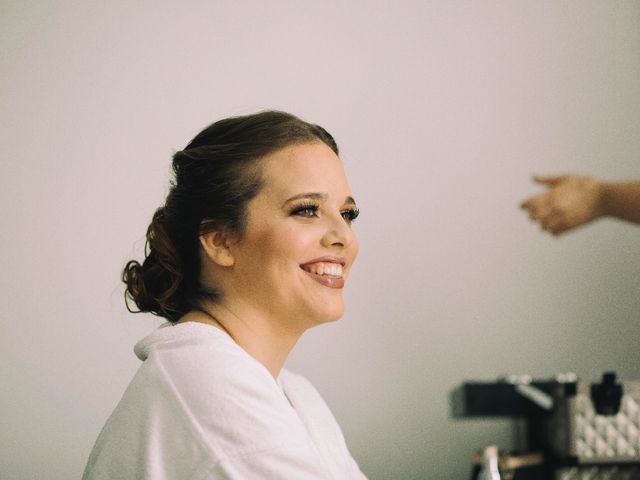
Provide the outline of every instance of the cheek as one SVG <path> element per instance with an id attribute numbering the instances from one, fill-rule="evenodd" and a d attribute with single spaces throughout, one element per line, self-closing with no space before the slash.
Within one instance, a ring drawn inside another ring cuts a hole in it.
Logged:
<path id="1" fill-rule="evenodd" d="M 308 259 L 313 252 L 312 248 L 315 243 L 315 237 L 310 229 L 302 229 L 294 227 L 281 228 L 271 240 L 278 255 L 284 261 L 288 261 L 296 263 L 298 265 Z"/>
<path id="2" fill-rule="evenodd" d="M 352 243 L 350 246 L 350 249 L 352 253 L 352 263 L 356 259 L 359 252 L 359 243 L 358 238 L 354 235 Z"/>
<path id="3" fill-rule="evenodd" d="M 314 237 L 311 232 L 293 227 L 283 227 L 281 228 L 274 228 L 266 229 L 256 233 L 251 239 L 254 262 L 264 265 L 269 264 L 283 268 L 288 268 L 293 264 L 298 265 L 307 259 L 312 251 L 312 246 L 314 241 Z"/>

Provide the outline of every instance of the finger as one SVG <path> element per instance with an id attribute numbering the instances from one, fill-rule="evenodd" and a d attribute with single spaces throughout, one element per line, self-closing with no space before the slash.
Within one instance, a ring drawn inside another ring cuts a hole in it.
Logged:
<path id="1" fill-rule="evenodd" d="M 530 203 L 531 199 L 526 199 L 520 204 L 520 208 L 523 209 L 529 209 L 531 208 L 531 204 Z"/>
<path id="2" fill-rule="evenodd" d="M 536 221 L 544 221 L 548 216 L 552 214 L 552 209 L 548 207 L 544 206 L 543 207 L 530 209 L 529 212 L 529 219 Z"/>
<path id="3" fill-rule="evenodd" d="M 550 233 L 554 236 L 559 236 L 563 234 L 570 229 L 568 226 L 564 225 L 558 225 L 553 227 L 550 231 Z"/>
<path id="4" fill-rule="evenodd" d="M 521 208 L 530 210 L 533 209 L 539 209 L 545 207 L 548 203 L 550 197 L 549 197 L 548 193 L 542 193 L 542 194 L 532 197 L 528 199 L 521 204 Z"/>
<path id="5" fill-rule="evenodd" d="M 534 176 L 533 179 L 535 182 L 549 187 L 553 187 L 557 185 L 567 179 L 568 175 L 562 175 L 560 176 Z"/>
<path id="6" fill-rule="evenodd" d="M 552 216 L 554 217 L 549 217 L 549 219 L 543 222 L 542 226 L 545 230 L 554 235 L 559 235 L 569 229 L 566 221 L 562 217 Z"/>

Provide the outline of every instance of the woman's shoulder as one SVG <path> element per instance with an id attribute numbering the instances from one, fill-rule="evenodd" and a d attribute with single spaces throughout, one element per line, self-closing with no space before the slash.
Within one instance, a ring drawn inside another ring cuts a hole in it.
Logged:
<path id="1" fill-rule="evenodd" d="M 139 341 L 134 348 L 134 352 L 139 359 L 145 361 L 154 354 L 177 355 L 191 353 L 195 351 L 224 352 L 229 353 L 233 352 L 235 343 L 225 332 L 211 325 L 195 322 L 189 322 L 174 324 L 167 322 Z"/>
<path id="2" fill-rule="evenodd" d="M 116 457 L 119 470 L 132 472 L 158 468 L 181 473 L 160 478 L 191 478 L 183 472 L 201 468 L 241 468 L 243 464 L 252 465 L 269 452 L 303 451 L 308 453 L 311 462 L 315 462 L 306 432 L 279 385 L 265 368 L 240 348 L 224 333 L 210 326 L 181 324 L 163 326 L 136 345 L 136 353 L 144 361 L 103 430 L 92 454 L 88 470 L 97 472 L 115 468 L 111 459 Z M 178 460 L 168 463 L 169 458 Z"/>
<path id="3" fill-rule="evenodd" d="M 228 398 L 233 391 L 234 395 L 249 394 L 260 397 L 272 395 L 277 392 L 276 384 L 266 368 L 235 343 L 227 333 L 211 325 L 193 322 L 163 326 L 136 344 L 135 349 L 136 355 L 144 362 L 141 370 L 146 370 L 145 374 L 150 382 L 170 383 L 178 392 L 190 392 L 195 398 L 202 397 L 211 400 L 220 397 Z"/>
<path id="4" fill-rule="evenodd" d="M 136 352 L 144 361 L 135 380 L 137 391 L 144 390 L 144 395 L 148 400 L 146 407 L 159 412 L 170 412 L 176 421 L 192 425 L 192 430 L 202 436 L 201 440 L 216 452 L 232 452 L 239 448 L 259 449 L 281 444 L 286 439 L 304 439 L 304 432 L 300 429 L 298 420 L 282 390 L 265 367 L 243 350 L 224 332 L 212 326 L 190 322 L 173 326 L 162 327 L 137 345 Z M 147 410 L 146 415 L 154 415 L 152 411 Z"/>

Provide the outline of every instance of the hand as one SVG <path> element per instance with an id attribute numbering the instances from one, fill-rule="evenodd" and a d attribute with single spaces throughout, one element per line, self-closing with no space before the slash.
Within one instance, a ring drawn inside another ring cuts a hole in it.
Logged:
<path id="1" fill-rule="evenodd" d="M 548 187 L 546 192 L 530 198 L 523 202 L 521 208 L 528 210 L 531 219 L 540 223 L 542 228 L 554 235 L 558 235 L 576 227 L 584 224 L 604 214 L 604 196 L 603 189 L 599 181 L 592 177 L 575 175 L 568 175 L 555 177 L 534 177 L 534 181 Z"/>

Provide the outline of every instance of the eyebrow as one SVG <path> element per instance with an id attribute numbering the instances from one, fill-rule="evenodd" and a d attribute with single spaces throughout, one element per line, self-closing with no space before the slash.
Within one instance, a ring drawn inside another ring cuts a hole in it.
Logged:
<path id="1" fill-rule="evenodd" d="M 283 206 L 285 206 L 289 203 L 293 201 L 305 198 L 306 199 L 310 199 L 322 201 L 326 200 L 328 196 L 326 193 L 308 192 L 297 194 L 289 198 L 284 202 Z M 355 199 L 351 196 L 347 196 L 344 203 L 351 205 L 356 205 Z"/>

